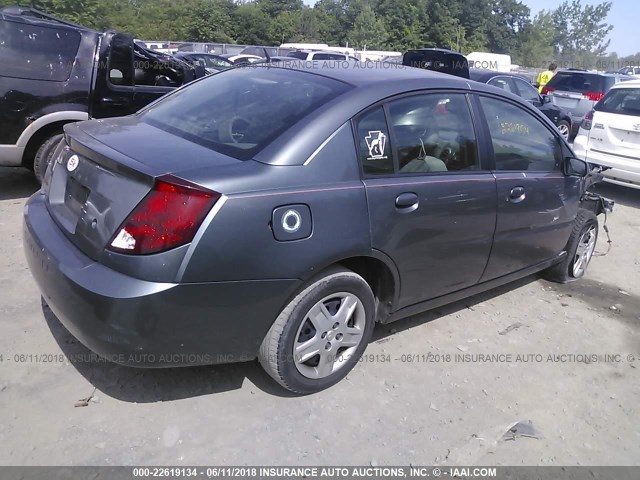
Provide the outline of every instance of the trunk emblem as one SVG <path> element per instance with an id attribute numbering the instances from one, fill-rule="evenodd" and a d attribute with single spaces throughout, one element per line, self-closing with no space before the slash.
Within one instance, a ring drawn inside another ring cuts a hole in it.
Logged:
<path id="1" fill-rule="evenodd" d="M 77 168 L 79 164 L 79 158 L 78 156 L 74 154 L 69 159 L 67 163 L 67 170 L 70 172 L 74 171 Z"/>

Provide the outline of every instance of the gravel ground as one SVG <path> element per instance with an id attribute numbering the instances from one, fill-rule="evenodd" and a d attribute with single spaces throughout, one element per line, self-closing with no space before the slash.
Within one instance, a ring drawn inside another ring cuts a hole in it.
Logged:
<path id="1" fill-rule="evenodd" d="M 640 192 L 606 184 L 598 189 L 619 203 L 609 221 L 614 246 L 608 256 L 594 258 L 585 279 L 568 285 L 555 285 L 532 276 L 511 285 L 394 324 L 376 327 L 375 337 L 360 365 L 341 383 L 327 391 L 307 397 L 290 396 L 271 381 L 256 362 L 222 366 L 157 370 L 131 369 L 100 361 L 79 361 L 90 355 L 41 303 L 40 296 L 24 260 L 21 238 L 21 217 L 24 201 L 37 188 L 26 170 L 0 168 L 0 445 L 0 465 L 213 464 L 245 465 L 431 465 L 483 464 L 488 465 L 637 465 L 640 461 L 639 378 L 640 360 Z M 511 426 L 522 421 L 531 421 L 537 438 L 502 439 Z M 605 251 L 603 231 L 596 250 Z M 489 363 L 479 355 L 500 355 Z M 77 360 L 71 363 L 59 358 L 61 353 Z"/>

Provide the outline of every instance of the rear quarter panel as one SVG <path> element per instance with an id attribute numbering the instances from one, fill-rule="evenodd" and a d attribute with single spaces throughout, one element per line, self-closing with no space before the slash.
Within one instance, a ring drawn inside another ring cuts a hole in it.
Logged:
<path id="1" fill-rule="evenodd" d="M 255 162 L 255 174 L 248 176 L 237 176 L 230 173 L 227 179 L 218 175 L 206 181 L 204 170 L 187 172 L 188 179 L 203 184 L 228 196 L 227 201 L 214 218 L 204 228 L 201 238 L 193 244 L 183 266 L 180 280 L 184 282 L 224 281 L 297 278 L 304 280 L 331 264 L 349 257 L 372 254 L 366 195 L 360 176 L 352 133 L 347 122 L 305 165 L 291 166 L 269 166 Z M 292 204 L 305 204 L 311 209 L 312 233 L 307 239 L 282 242 L 275 239 L 271 224 L 273 209 Z"/>

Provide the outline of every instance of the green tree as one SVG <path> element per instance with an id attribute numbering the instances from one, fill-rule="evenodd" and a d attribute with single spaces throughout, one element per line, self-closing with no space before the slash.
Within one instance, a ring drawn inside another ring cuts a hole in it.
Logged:
<path id="1" fill-rule="evenodd" d="M 356 17 L 353 26 L 352 30 L 348 37 L 350 45 L 361 49 L 376 50 L 385 48 L 387 37 L 387 33 L 383 24 L 376 16 L 370 5 L 364 5 Z"/>
<path id="2" fill-rule="evenodd" d="M 387 49 L 402 51 L 413 48 L 422 47 L 424 43 L 422 33 L 424 26 L 422 19 L 424 19 L 423 13 L 426 8 L 426 2 L 423 0 L 382 0 L 377 5 L 375 9 L 376 15 L 382 22 L 387 33 Z"/>
<path id="3" fill-rule="evenodd" d="M 552 14 L 555 32 L 553 43 L 558 49 L 564 62 L 579 62 L 586 58 L 592 59 L 604 55 L 609 45 L 610 41 L 606 39 L 613 27 L 605 22 L 612 5 L 612 2 L 605 2 L 598 5 L 582 5 L 581 0 L 565 0 Z"/>
<path id="4" fill-rule="evenodd" d="M 554 24 L 551 12 L 542 11 L 536 16 L 531 25 L 526 26 L 522 31 L 522 41 L 513 59 L 514 63 L 525 66 L 539 68 L 546 68 L 551 62 L 555 60 L 555 52 L 552 43 L 555 33 Z"/>
<path id="5" fill-rule="evenodd" d="M 454 1 L 436 0 L 427 0 L 426 11 L 426 16 L 422 33 L 422 37 L 426 46 L 459 50 L 465 30 L 461 27 L 459 19 L 460 13 L 460 4 Z"/>
<path id="6" fill-rule="evenodd" d="M 183 20 L 179 23 L 179 34 L 178 38 L 190 41 L 205 41 L 212 42 L 231 43 L 235 41 L 235 24 L 233 21 L 232 16 L 235 6 L 233 3 L 223 0 L 192 0 L 189 6 L 190 8 L 184 12 Z"/>
<path id="7" fill-rule="evenodd" d="M 520 2 L 516 0 L 490 0 L 489 5 L 491 12 L 487 26 L 488 49 L 494 53 L 508 54 L 515 53 L 523 36 L 522 32 L 530 23 L 530 9 Z"/>
<path id="8" fill-rule="evenodd" d="M 273 20 L 263 12 L 259 5 L 255 3 L 246 3 L 238 6 L 235 17 L 237 33 L 237 40 L 239 44 L 271 45 L 273 33 L 272 24 Z"/>

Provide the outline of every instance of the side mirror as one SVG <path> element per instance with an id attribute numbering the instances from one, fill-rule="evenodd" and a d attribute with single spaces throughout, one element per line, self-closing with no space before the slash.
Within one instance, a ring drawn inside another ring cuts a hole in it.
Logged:
<path id="1" fill-rule="evenodd" d="M 544 104 L 548 104 L 552 102 L 552 98 L 547 95 L 542 95 L 542 103 Z"/>
<path id="2" fill-rule="evenodd" d="M 582 160 L 572 157 L 565 158 L 565 167 L 567 176 L 585 177 L 588 175 L 589 171 L 588 163 L 586 161 Z"/>

